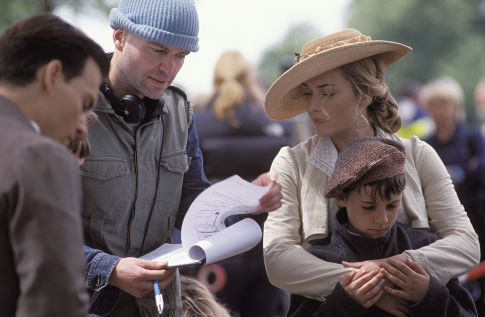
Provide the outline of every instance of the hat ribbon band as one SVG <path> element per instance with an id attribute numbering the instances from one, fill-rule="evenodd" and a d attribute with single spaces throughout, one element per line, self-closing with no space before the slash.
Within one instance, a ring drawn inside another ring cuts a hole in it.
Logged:
<path id="1" fill-rule="evenodd" d="M 296 56 L 294 62 L 295 64 L 323 51 L 333 48 L 342 46 L 354 43 L 361 42 L 371 41 L 372 40 L 370 36 L 362 35 L 354 37 L 348 39 L 342 40 L 336 42 L 321 46 L 317 46 L 313 51 L 304 55 L 301 55 L 297 53 L 295 53 Z"/>

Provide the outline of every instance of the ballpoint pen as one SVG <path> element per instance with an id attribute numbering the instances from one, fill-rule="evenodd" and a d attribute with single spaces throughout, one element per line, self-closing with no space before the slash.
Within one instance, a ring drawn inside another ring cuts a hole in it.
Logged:
<path id="1" fill-rule="evenodd" d="M 162 294 L 160 291 L 158 280 L 154 280 L 153 285 L 154 283 L 154 290 L 156 303 L 158 310 L 159 314 L 161 315 L 163 311 L 163 299 Z"/>

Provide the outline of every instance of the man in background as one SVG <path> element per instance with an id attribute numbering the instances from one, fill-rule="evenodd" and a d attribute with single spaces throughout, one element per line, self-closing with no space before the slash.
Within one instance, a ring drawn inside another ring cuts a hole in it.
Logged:
<path id="1" fill-rule="evenodd" d="M 84 286 L 83 242 L 80 212 L 81 200 L 81 190 L 78 169 L 72 155 L 65 147 L 74 136 L 77 122 L 97 102 L 97 92 L 103 79 L 107 74 L 109 65 L 102 49 L 85 35 L 57 17 L 49 14 L 42 14 L 21 20 L 7 29 L 0 38 L 0 154 L 0 174 L 2 178 L 0 185 L 0 305 L 1 316 L 85 316 L 87 311 L 87 296 Z"/>

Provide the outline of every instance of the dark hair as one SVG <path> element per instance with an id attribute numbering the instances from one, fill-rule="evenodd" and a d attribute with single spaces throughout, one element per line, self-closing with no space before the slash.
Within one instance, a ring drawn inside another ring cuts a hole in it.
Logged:
<path id="1" fill-rule="evenodd" d="M 367 187 L 371 189 L 370 195 L 372 200 L 375 201 L 377 196 L 389 200 L 392 193 L 393 194 L 398 194 L 402 193 L 406 184 L 405 175 L 401 174 L 388 178 L 365 184 L 352 185 L 346 188 L 341 192 L 336 195 L 341 199 L 346 200 L 351 192 L 356 190 L 360 191 L 362 187 Z"/>
<path id="2" fill-rule="evenodd" d="M 53 60 L 57 59 L 62 62 L 62 68 L 66 81 L 80 75 L 84 68 L 86 61 L 90 56 L 97 63 L 104 79 L 108 74 L 109 68 L 109 62 L 102 48 L 82 32 L 58 17 L 47 13 L 35 15 L 21 20 L 7 28 L 0 38 L 0 80 L 19 86 L 25 86 L 33 81 L 39 68 Z"/>

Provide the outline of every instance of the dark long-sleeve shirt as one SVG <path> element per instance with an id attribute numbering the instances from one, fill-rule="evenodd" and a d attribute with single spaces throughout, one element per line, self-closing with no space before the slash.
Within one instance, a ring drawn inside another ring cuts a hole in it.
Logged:
<path id="1" fill-rule="evenodd" d="M 344 225 L 348 222 L 346 210 L 342 208 L 337 214 L 337 220 L 330 239 L 321 240 L 310 247 L 308 251 L 314 255 L 327 261 L 338 263 L 344 261 L 353 262 L 385 258 L 399 254 L 405 250 L 416 249 L 429 244 L 437 239 L 437 235 L 421 230 L 414 229 L 396 222 L 386 235 L 380 238 L 374 239 L 360 236 L 347 230 Z M 452 279 L 445 287 L 430 275 L 430 283 L 428 291 L 423 299 L 418 303 L 410 305 L 411 316 L 447 316 L 451 317 L 466 316 L 478 316 L 473 300 L 470 295 L 460 284 L 457 279 Z M 293 296 L 290 311 L 291 317 L 304 316 L 311 316 L 315 317 L 326 316 L 393 316 L 373 306 L 367 310 L 349 295 L 338 282 L 335 288 L 324 303 L 300 296 Z"/>

